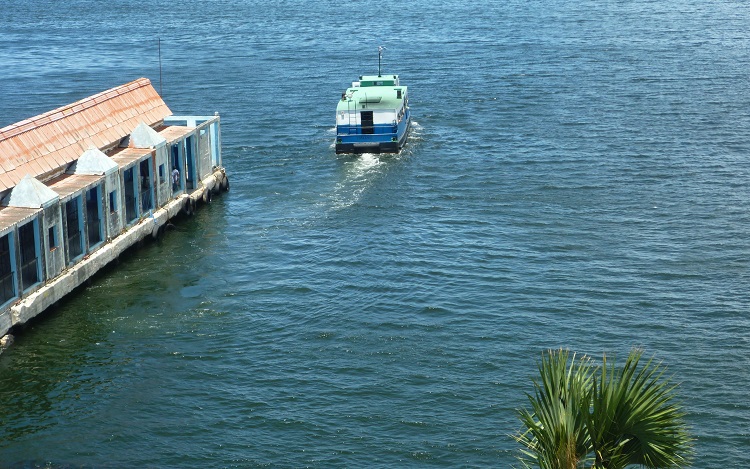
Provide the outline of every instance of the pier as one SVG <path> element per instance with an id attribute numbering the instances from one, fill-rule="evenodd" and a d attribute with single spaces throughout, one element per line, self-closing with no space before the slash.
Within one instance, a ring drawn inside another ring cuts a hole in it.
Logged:
<path id="1" fill-rule="evenodd" d="M 84 283 L 128 248 L 148 237 L 159 238 L 169 220 L 181 213 L 192 214 L 202 202 L 210 202 L 213 194 L 229 188 L 229 181 L 222 163 L 219 115 L 174 116 L 147 78 L 142 78 L 40 115 L 0 129 L 0 350 L 12 340 L 9 331 L 35 317 Z"/>

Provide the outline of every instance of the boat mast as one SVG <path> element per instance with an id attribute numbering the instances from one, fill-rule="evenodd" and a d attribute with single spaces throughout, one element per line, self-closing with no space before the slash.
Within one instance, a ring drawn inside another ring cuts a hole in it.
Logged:
<path id="1" fill-rule="evenodd" d="M 383 46 L 379 46 L 378 49 L 379 53 L 378 64 L 378 77 L 381 77 L 381 63 L 383 50 L 385 50 L 385 47 Z"/>

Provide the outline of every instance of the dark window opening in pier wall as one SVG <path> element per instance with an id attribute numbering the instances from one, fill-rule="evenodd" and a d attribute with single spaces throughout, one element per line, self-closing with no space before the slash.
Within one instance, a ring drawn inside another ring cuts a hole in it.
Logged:
<path id="1" fill-rule="evenodd" d="M 79 205 L 80 197 L 75 197 L 75 198 L 66 202 L 67 241 L 68 251 L 68 263 L 72 262 L 76 258 L 83 254 L 82 238 L 81 231 L 82 233 L 80 209 Z"/>
<path id="2" fill-rule="evenodd" d="M 58 246 L 56 225 L 54 225 L 48 228 L 48 247 L 49 251 L 54 251 Z"/>
<path id="3" fill-rule="evenodd" d="M 40 281 L 39 275 L 38 258 L 38 251 L 37 247 L 38 241 L 36 230 L 37 221 L 35 220 L 19 228 L 19 234 L 21 266 L 21 283 L 23 290 L 26 290 Z"/>
<path id="4" fill-rule="evenodd" d="M 117 212 L 118 207 L 117 200 L 117 192 L 118 191 L 114 190 L 109 193 L 109 207 L 110 213 L 114 213 Z"/>
<path id="5" fill-rule="evenodd" d="M 170 168 L 172 179 L 173 193 L 178 192 L 181 188 L 181 182 L 180 159 L 180 144 L 173 144 L 170 148 L 170 162 L 171 166 Z"/>
<path id="6" fill-rule="evenodd" d="M 137 216 L 136 205 L 136 201 L 134 181 L 134 168 L 131 167 L 124 172 L 124 182 L 125 204 L 125 210 L 127 223 L 129 224 L 136 220 Z"/>
<path id="7" fill-rule="evenodd" d="M 101 212 L 101 200 L 99 190 L 99 185 L 86 192 L 86 216 L 88 241 L 89 247 L 94 246 L 102 241 L 103 237 L 102 233 Z"/>
<path id="8" fill-rule="evenodd" d="M 12 245 L 10 233 L 0 238 L 0 304 L 3 304 L 16 296 L 14 277 L 13 258 L 10 248 Z"/>
<path id="9" fill-rule="evenodd" d="M 192 135 L 186 139 L 186 187 L 189 191 L 195 189 L 195 156 L 194 145 L 195 139 Z"/>
<path id="10" fill-rule="evenodd" d="M 153 178 L 151 172 L 151 159 L 150 158 L 141 162 L 139 167 L 140 177 L 140 187 L 141 209 L 141 214 L 153 209 L 152 184 Z"/>

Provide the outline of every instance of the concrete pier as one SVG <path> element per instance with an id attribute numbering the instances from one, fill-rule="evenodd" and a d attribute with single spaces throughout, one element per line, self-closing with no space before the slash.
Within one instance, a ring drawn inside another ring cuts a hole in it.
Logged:
<path id="1" fill-rule="evenodd" d="M 208 202 L 213 194 L 228 189 L 228 178 L 223 167 L 219 168 L 212 174 L 202 180 L 199 188 L 189 194 L 183 194 L 153 212 L 152 216 L 142 218 L 140 222 L 104 244 L 101 248 L 86 256 L 82 260 L 62 272 L 56 277 L 47 281 L 42 287 L 17 301 L 10 309 L 0 313 L 0 352 L 14 340 L 8 333 L 13 327 L 21 325 L 40 314 L 83 284 L 99 271 L 119 257 L 124 251 L 149 237 L 156 238 L 161 235 L 167 222 L 181 213 L 191 214 L 201 203 Z"/>
<path id="2" fill-rule="evenodd" d="M 7 332 L 40 314 L 86 281 L 130 247 L 149 236 L 158 237 L 169 220 L 182 212 L 190 215 L 201 202 L 209 202 L 214 192 L 228 189 L 228 180 L 222 164 L 219 114 L 174 116 L 148 79 L 142 78 L 0 129 L 0 350 L 12 341 Z"/>

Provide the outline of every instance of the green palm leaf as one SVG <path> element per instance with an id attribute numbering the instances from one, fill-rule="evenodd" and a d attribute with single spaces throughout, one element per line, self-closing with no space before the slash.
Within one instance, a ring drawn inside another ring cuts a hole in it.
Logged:
<path id="1" fill-rule="evenodd" d="M 538 467 L 542 469 L 620 469 L 632 465 L 639 465 L 650 468 L 674 468 L 687 466 L 692 442 L 684 421 L 684 412 L 673 402 L 676 386 L 664 377 L 664 368 L 651 360 L 639 368 L 642 351 L 632 350 L 623 368 L 618 371 L 613 363 L 609 364 L 605 355 L 601 367 L 594 367 L 589 358 L 584 356 L 577 360 L 566 349 L 544 353 L 539 366 L 539 380 L 533 380 L 535 394 L 526 394 L 532 410 L 519 409 L 518 414 L 524 429 L 512 437 L 524 447 L 518 458 L 525 468 Z"/>
<path id="2" fill-rule="evenodd" d="M 661 365 L 650 360 L 638 370 L 642 350 L 632 350 L 623 367 L 618 373 L 613 362 L 609 367 L 605 355 L 599 379 L 594 381 L 591 410 L 587 423 L 597 462 L 596 467 L 615 469 L 637 464 L 650 468 L 661 468 L 684 467 L 688 462 L 687 457 L 691 452 L 691 440 L 684 421 L 684 412 L 673 402 L 675 388 L 668 379 L 663 379 L 664 371 Z"/>
<path id="3" fill-rule="evenodd" d="M 543 356 L 539 368 L 540 381 L 534 380 L 534 395 L 527 395 L 532 411 L 520 410 L 519 417 L 523 423 L 525 430 L 513 437 L 525 447 L 519 459 L 526 468 L 534 464 L 543 469 L 552 469 L 557 468 L 574 469 L 584 466 L 589 449 L 589 444 L 585 429 L 585 419 L 578 409 L 588 401 L 592 378 L 592 368 L 589 359 L 584 357 L 577 361 L 574 353 L 571 364 L 568 368 L 569 352 L 561 350 L 556 352 L 550 351 Z"/>

